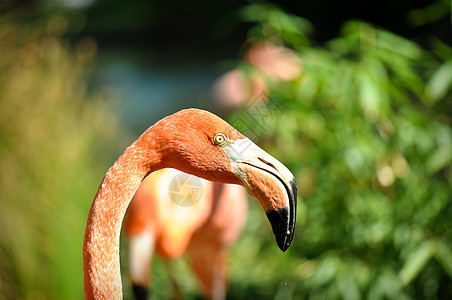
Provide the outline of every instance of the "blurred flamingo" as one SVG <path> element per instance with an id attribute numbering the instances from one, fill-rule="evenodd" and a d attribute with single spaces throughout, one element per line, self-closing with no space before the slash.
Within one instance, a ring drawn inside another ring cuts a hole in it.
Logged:
<path id="1" fill-rule="evenodd" d="M 217 116 L 206 111 L 195 109 L 187 109 L 176 113 L 161 120 L 147 130 L 134 142 L 124 152 L 107 172 L 96 194 L 89 213 L 83 246 L 85 299 L 122 299 L 122 289 L 119 250 L 121 226 L 126 210 L 143 179 L 151 173 L 164 168 L 175 168 L 211 181 L 243 185 L 251 196 L 257 199 L 263 208 L 271 224 L 279 248 L 283 251 L 287 250 L 293 239 L 296 211 L 296 182 L 290 171 L 282 164 Z"/>
<path id="2" fill-rule="evenodd" d="M 268 94 L 270 90 L 268 86 L 270 82 L 279 82 L 293 80 L 299 77 L 302 73 L 302 63 L 296 52 L 288 48 L 275 45 L 268 41 L 252 44 L 245 53 L 244 61 L 252 68 L 247 68 L 247 73 L 240 69 L 236 69 L 228 72 L 221 76 L 215 83 L 212 89 L 213 95 L 222 107 L 226 109 L 235 109 L 244 105 L 253 100 L 266 100 L 266 97 L 259 97 L 263 94 Z"/>
<path id="3" fill-rule="evenodd" d="M 227 254 L 228 246 L 235 242 L 238 237 L 245 218 L 247 205 L 245 190 L 240 186 L 210 182 L 179 171 L 174 169 L 164 169 L 155 172 L 148 176 L 139 187 L 128 209 L 125 224 L 125 231 L 129 238 L 129 276 L 132 283 L 135 299 L 146 299 L 148 289 L 150 284 L 149 271 L 154 252 L 166 261 L 178 257 L 187 251 L 191 265 L 198 279 L 205 297 L 211 299 L 224 299 L 227 285 Z M 180 293 L 173 278 L 173 283 L 176 295 Z"/>

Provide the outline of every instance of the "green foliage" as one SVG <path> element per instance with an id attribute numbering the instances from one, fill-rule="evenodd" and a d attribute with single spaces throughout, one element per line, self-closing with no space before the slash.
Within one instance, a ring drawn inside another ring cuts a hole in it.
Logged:
<path id="1" fill-rule="evenodd" d="M 104 157 L 100 154 L 111 144 L 113 135 L 116 131 L 115 118 L 109 113 L 111 105 L 105 102 L 100 96 L 88 97 L 86 91 L 85 66 L 95 52 L 95 43 L 89 39 L 81 40 L 74 51 L 69 51 L 67 45 L 59 36 L 67 23 L 65 17 L 57 16 L 43 23 L 35 22 L 28 25 L 17 25 L 11 16 L 4 16 L 0 26 L 0 191 L 0 299 L 81 299 L 83 295 L 82 244 L 85 224 L 90 203 L 105 170 L 105 161 L 111 161 L 111 157 Z"/>
<path id="2" fill-rule="evenodd" d="M 452 217 L 452 132 L 451 51 L 441 42 L 429 53 L 415 43 L 366 23 L 353 21 L 344 24 L 340 36 L 320 47 L 299 47 L 307 34 L 291 30 L 295 36 L 285 34 L 288 24 L 300 24 L 300 19 L 267 5 L 253 5 L 245 11 L 260 12 L 257 26 L 251 31 L 252 37 L 269 40 L 275 44 L 293 46 L 302 62 L 302 71 L 299 77 L 289 82 L 267 78 L 266 84 L 270 87 L 270 104 L 276 102 L 283 114 L 270 115 L 266 121 L 267 130 L 260 133 L 259 143 L 286 164 L 296 176 L 300 191 L 296 236 L 287 254 L 279 254 L 268 233 L 266 220 L 253 210 L 250 214 L 247 230 L 235 254 L 238 263 L 233 268 L 231 298 L 246 298 L 253 295 L 268 299 L 285 295 L 284 299 L 441 299 L 452 297 L 451 281 L 452 243 L 451 221 Z M 248 71 L 258 67 L 244 63 L 242 67 Z M 267 30 L 268 26 L 282 30 Z M 240 115 L 247 116 L 246 110 Z"/>
<path id="3" fill-rule="evenodd" d="M 256 23 L 256 26 L 249 33 L 250 38 L 266 39 L 278 39 L 283 38 L 285 42 L 297 49 L 309 45 L 309 41 L 306 35 L 313 31 L 312 24 L 308 21 L 302 18 L 292 15 L 288 15 L 276 6 L 269 4 L 262 4 L 260 5 L 252 5 L 244 7 L 240 12 L 240 16 L 244 21 Z"/>

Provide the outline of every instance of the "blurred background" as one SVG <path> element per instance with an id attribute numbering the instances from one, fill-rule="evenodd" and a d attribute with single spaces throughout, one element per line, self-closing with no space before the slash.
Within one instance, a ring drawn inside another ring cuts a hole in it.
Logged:
<path id="1" fill-rule="evenodd" d="M 17 1 L 2 0 L 0 8 L 0 299 L 83 299 L 82 242 L 89 207 L 104 174 L 125 147 L 157 120 L 182 108 L 197 107 L 213 111 L 232 122 L 239 117 L 246 118 L 249 103 L 271 103 L 280 112 L 265 120 L 265 130 L 253 131 L 257 143 L 292 170 L 299 184 L 298 221 L 292 247 L 283 255 L 277 247 L 269 225 L 256 201 L 251 201 L 245 229 L 231 253 L 229 299 L 443 299 L 452 299 L 452 94 L 451 1 L 383 1 L 372 3 L 360 1 L 229 1 L 63 0 Z M 187 299 L 200 299 L 196 282 L 183 259 L 177 261 L 178 279 Z M 155 299 L 168 299 L 170 288 L 165 268 L 159 260 L 154 265 Z M 125 298 L 131 299 L 130 282 L 123 276 Z"/>

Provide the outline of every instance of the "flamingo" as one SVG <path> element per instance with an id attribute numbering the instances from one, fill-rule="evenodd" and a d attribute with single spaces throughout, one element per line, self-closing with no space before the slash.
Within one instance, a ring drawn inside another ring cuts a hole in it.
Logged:
<path id="1" fill-rule="evenodd" d="M 226 292 L 227 249 L 238 237 L 245 218 L 247 206 L 245 190 L 241 186 L 217 183 L 198 178 L 183 172 L 173 169 L 163 169 L 150 174 L 139 187 L 128 209 L 125 224 L 125 230 L 129 240 L 129 276 L 132 283 L 135 299 L 147 299 L 149 283 L 149 269 L 154 251 L 166 261 L 178 257 L 187 251 L 192 268 L 197 276 L 205 297 L 209 299 L 224 299 Z M 189 206 L 181 206 L 176 196 L 180 196 L 188 202 Z M 175 190 L 179 193 L 171 197 Z M 187 183 L 181 186 L 178 182 Z"/>
<path id="2" fill-rule="evenodd" d="M 86 299 L 121 299 L 123 295 L 121 278 L 119 249 L 121 226 L 128 206 L 143 179 L 154 171 L 165 168 L 174 168 L 211 181 L 243 185 L 250 196 L 256 199 L 264 210 L 271 225 L 278 246 L 283 252 L 287 250 L 293 240 L 296 216 L 296 192 L 297 186 L 294 176 L 284 165 L 260 148 L 222 119 L 207 111 L 196 109 L 187 109 L 175 113 L 159 121 L 149 128 L 135 141 L 129 146 L 106 173 L 95 196 L 89 212 L 83 245 L 84 290 Z"/>

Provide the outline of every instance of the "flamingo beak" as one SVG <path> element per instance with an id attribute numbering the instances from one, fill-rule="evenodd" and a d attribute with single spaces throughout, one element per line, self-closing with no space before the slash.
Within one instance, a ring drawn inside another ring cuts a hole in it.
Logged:
<path id="1" fill-rule="evenodd" d="M 242 139 L 231 142 L 222 148 L 229 157 L 235 174 L 244 185 L 251 197 L 255 198 L 261 205 L 266 213 L 267 217 L 271 224 L 278 246 L 283 252 L 287 250 L 293 239 L 296 220 L 297 192 L 297 184 L 293 175 L 284 165 L 248 139 Z"/>

